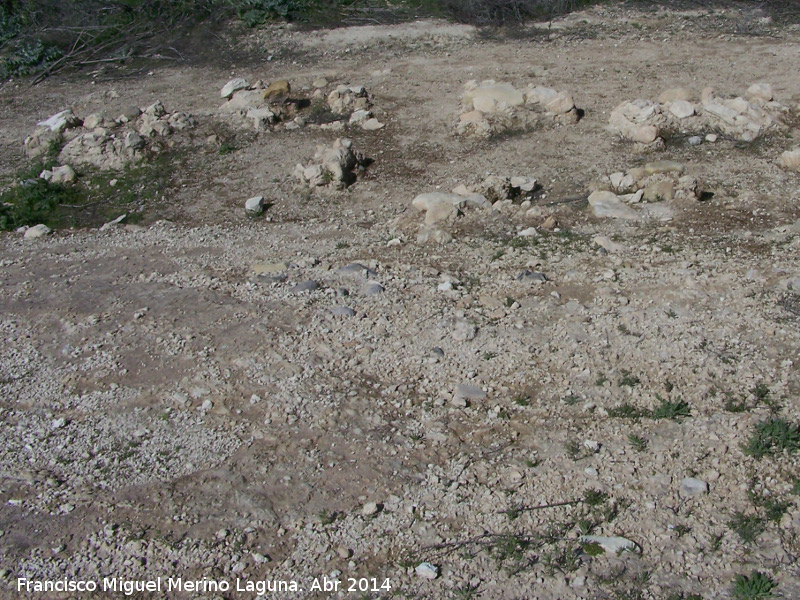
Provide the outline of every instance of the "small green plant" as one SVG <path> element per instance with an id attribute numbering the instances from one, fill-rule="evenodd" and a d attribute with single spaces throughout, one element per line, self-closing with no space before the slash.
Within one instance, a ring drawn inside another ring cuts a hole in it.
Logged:
<path id="1" fill-rule="evenodd" d="M 608 498 L 608 494 L 600 490 L 588 490 L 584 496 L 583 501 L 586 505 L 594 507 L 601 505 L 606 502 Z"/>
<path id="2" fill-rule="evenodd" d="M 656 396 L 660 403 L 651 413 L 651 418 L 656 420 L 661 419 L 667 419 L 678 420 L 684 417 L 690 417 L 690 406 L 686 402 L 679 398 L 674 401 L 664 399 L 657 395 Z"/>
<path id="3" fill-rule="evenodd" d="M 749 408 L 748 402 L 744 399 L 737 401 L 731 396 L 729 395 L 726 399 L 724 406 L 725 410 L 732 413 L 739 413 L 746 412 Z"/>
<path id="4" fill-rule="evenodd" d="M 784 451 L 795 452 L 800 448 L 800 427 L 781 418 L 771 418 L 757 424 L 753 433 L 744 449 L 746 453 L 758 459 Z"/>
<path id="5" fill-rule="evenodd" d="M 336 243 L 335 247 L 337 250 L 346 249 L 350 247 L 349 243 L 342 241 Z"/>
<path id="6" fill-rule="evenodd" d="M 576 404 L 580 401 L 580 399 L 577 395 L 571 394 L 567 396 L 566 396 L 562 399 L 564 403 L 568 405 L 568 406 L 572 406 Z"/>
<path id="7" fill-rule="evenodd" d="M 603 386 L 608 380 L 606 376 L 601 374 L 597 379 L 595 383 L 596 386 Z"/>
<path id="8" fill-rule="evenodd" d="M 328 511 L 328 509 L 323 509 L 318 515 L 320 523 L 325 526 L 329 525 L 333 523 L 338 519 L 339 515 L 336 511 Z"/>
<path id="9" fill-rule="evenodd" d="M 689 526 L 682 524 L 674 526 L 673 531 L 676 535 L 679 538 L 691 531 L 691 529 Z"/>
<path id="10" fill-rule="evenodd" d="M 627 371 L 622 371 L 622 377 L 619 383 L 619 386 L 634 387 L 640 383 L 640 379 L 636 376 Z"/>
<path id="11" fill-rule="evenodd" d="M 232 153 L 236 151 L 237 149 L 235 145 L 225 142 L 220 145 L 218 149 L 218 155 L 227 155 Z"/>
<path id="12" fill-rule="evenodd" d="M 747 515 L 737 510 L 728 525 L 728 526 L 737 533 L 743 542 L 748 543 L 752 543 L 765 531 L 766 527 L 765 519 L 757 515 Z"/>
<path id="13" fill-rule="evenodd" d="M 498 356 L 499 355 L 495 352 L 487 351 L 482 356 L 483 360 L 488 361 Z"/>
<path id="14" fill-rule="evenodd" d="M 574 551 L 570 548 L 559 548 L 550 553 L 545 556 L 543 561 L 549 575 L 554 575 L 557 571 L 565 574 L 576 571 L 581 565 L 579 554 Z"/>
<path id="15" fill-rule="evenodd" d="M 491 257 L 490 262 L 492 262 L 498 260 L 503 257 L 504 253 L 504 250 L 500 249 Z"/>
<path id="16" fill-rule="evenodd" d="M 565 444 L 566 453 L 569 458 L 575 461 L 581 460 L 593 455 L 593 451 L 585 445 L 575 440 L 571 440 Z"/>
<path id="17" fill-rule="evenodd" d="M 674 319 L 677 318 L 677 313 L 672 309 L 670 309 L 666 311 L 666 315 L 670 318 Z"/>
<path id="18" fill-rule="evenodd" d="M 478 593 L 478 585 L 473 586 L 469 583 L 465 583 L 454 590 L 455 597 L 461 600 L 471 600 L 477 597 Z"/>
<path id="19" fill-rule="evenodd" d="M 595 542 L 588 543 L 582 543 L 581 545 L 582 549 L 588 556 L 595 557 L 603 555 L 605 552 L 601 545 Z"/>
<path id="20" fill-rule="evenodd" d="M 711 541 L 711 547 L 712 551 L 716 552 L 720 550 L 724 538 L 724 534 L 720 533 L 712 536 Z"/>
<path id="21" fill-rule="evenodd" d="M 764 402 L 770 395 L 770 391 L 767 385 L 763 383 L 758 383 L 751 391 L 752 395 L 760 402 Z"/>
<path id="22" fill-rule="evenodd" d="M 582 519 L 578 521 L 578 527 L 582 535 L 590 535 L 595 528 L 597 524 L 593 521 L 588 519 Z"/>
<path id="23" fill-rule="evenodd" d="M 642 452 L 647 448 L 648 442 L 645 438 L 632 433 L 628 435 L 628 440 L 632 447 L 638 452 Z"/>
<path id="24" fill-rule="evenodd" d="M 733 596 L 738 600 L 759 600 L 773 597 L 772 591 L 778 584 L 768 575 L 757 570 L 753 570 L 750 576 L 738 575 L 734 581 L 733 592 Z"/>
<path id="25" fill-rule="evenodd" d="M 520 395 L 513 397 L 513 401 L 517 406 L 525 407 L 530 405 L 530 397 L 526 395 Z"/>

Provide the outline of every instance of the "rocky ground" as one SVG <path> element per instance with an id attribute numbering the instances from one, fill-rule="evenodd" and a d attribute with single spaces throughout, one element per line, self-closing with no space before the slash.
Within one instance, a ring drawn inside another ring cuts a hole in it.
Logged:
<path id="1" fill-rule="evenodd" d="M 737 10 L 635 11 L 606 5 L 503 37 L 441 22 L 308 33 L 277 27 L 252 33 L 238 43 L 251 60 L 224 67 L 166 65 L 126 78 L 108 67 L 30 87 L 8 82 L 1 91 L 0 143 L 6 180 L 28 162 L 24 143 L 39 122 L 68 107 L 85 125 L 70 133 L 123 161 L 169 160 L 168 185 L 125 205 L 112 205 L 102 216 L 129 215 L 117 226 L 66 228 L 36 238 L 16 231 L 0 236 L 0 387 L 0 573 L 3 597 L 19 597 L 18 580 L 147 581 L 170 577 L 231 583 L 231 590 L 133 592 L 136 598 L 583 598 L 730 598 L 748 584 L 739 576 L 772 580 L 776 597 L 800 597 L 799 431 L 800 175 L 782 155 L 799 145 L 800 94 L 798 28 Z M 615 107 L 680 87 L 690 90 L 699 112 L 704 87 L 731 103 L 756 83 L 770 83 L 777 122 L 748 141 L 704 120 L 700 131 L 675 125 L 654 145 L 636 145 L 608 124 Z M 519 89 L 549 88 L 570 96 L 581 116 L 564 120 L 541 106 L 488 106 L 492 130 L 473 137 L 463 128 L 464 92 L 490 79 Z M 79 185 L 125 187 L 130 166 L 103 174 L 101 160 L 75 166 Z M 353 123 L 324 103 L 365 87 L 371 104 Z M 158 102 L 192 126 L 173 130 L 128 109 Z M 219 90 L 235 77 L 248 80 L 242 107 L 226 106 Z M 124 593 L 100 592 L 34 595 L 41 598 L 119 598 Z M 314 589 L 314 580 L 341 580 L 338 592 Z M 300 589 L 274 593 L 256 586 L 291 582 Z M 339 138 L 350 139 L 359 159 L 349 160 Z M 269 101 L 271 83 L 290 83 Z M 335 170 L 346 161 L 355 182 Z"/>

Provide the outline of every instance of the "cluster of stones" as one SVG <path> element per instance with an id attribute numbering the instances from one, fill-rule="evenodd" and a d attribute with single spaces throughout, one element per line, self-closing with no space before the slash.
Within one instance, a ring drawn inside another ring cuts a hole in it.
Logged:
<path id="1" fill-rule="evenodd" d="M 53 182 L 64 183 L 74 179 L 74 172 L 69 165 L 88 165 L 104 170 L 118 170 L 141 160 L 150 152 L 158 152 L 161 148 L 156 140 L 194 127 L 197 123 L 191 115 L 181 112 L 168 113 L 161 102 L 157 101 L 144 109 L 134 106 L 126 109 L 116 118 L 109 118 L 101 114 L 91 114 L 81 119 L 68 109 L 38 123 L 35 132 L 24 141 L 25 152 L 31 159 L 45 154 L 54 145 L 64 144 L 57 159 L 64 167 L 42 172 L 42 177 Z"/>
<path id="2" fill-rule="evenodd" d="M 358 126 L 365 130 L 372 131 L 383 128 L 384 124 L 378 121 L 371 111 L 372 105 L 367 90 L 362 86 L 350 86 L 340 85 L 328 94 L 326 101 L 332 113 L 348 117 L 348 126 Z M 343 123 L 343 121 L 337 121 L 334 123 Z"/>
<path id="3" fill-rule="evenodd" d="M 220 113 L 237 115 L 252 123 L 256 131 L 267 131 L 279 127 L 289 130 L 315 126 L 321 129 L 341 131 L 348 125 L 372 131 L 383 128 L 384 124 L 378 121 L 370 110 L 372 106 L 368 93 L 363 86 L 338 86 L 326 96 L 324 90 L 328 85 L 328 81 L 322 78 L 314 82 L 314 90 L 309 97 L 291 97 L 292 89 L 291 84 L 286 80 L 278 80 L 267 85 L 261 80 L 252 85 L 246 79 L 238 78 L 228 81 L 219 94 L 226 100 L 219 108 Z M 342 117 L 329 122 L 317 125 L 309 123 L 309 115 L 302 112 L 315 102 L 321 104 L 334 115 Z"/>
<path id="4" fill-rule="evenodd" d="M 525 90 L 518 90 L 512 84 L 487 80 L 480 82 L 471 80 L 465 84 L 465 89 L 462 99 L 462 111 L 457 126 L 457 134 L 485 138 L 513 129 L 522 130 L 529 129 L 541 121 L 548 121 L 564 124 L 574 124 L 579 120 L 580 114 L 571 96 L 565 92 L 546 87 L 530 85 Z"/>
<path id="5" fill-rule="evenodd" d="M 789 109 L 774 100 L 771 86 L 764 83 L 750 85 L 746 93 L 746 97 L 724 98 L 717 96 L 712 88 L 706 88 L 701 92 L 698 103 L 695 93 L 685 88 L 674 88 L 667 90 L 660 95 L 657 102 L 641 99 L 621 103 L 612 112 L 609 119 L 610 128 L 624 138 L 637 143 L 645 149 L 653 147 L 663 147 L 665 137 L 675 132 L 696 134 L 710 132 L 709 138 L 717 132 L 742 141 L 750 142 L 770 131 L 781 131 L 786 128 L 781 118 Z"/>
<path id="6" fill-rule="evenodd" d="M 593 185 L 588 200 L 595 216 L 635 220 L 648 216 L 666 220 L 671 219 L 672 212 L 668 204 L 673 200 L 698 200 L 702 193 L 696 177 L 685 174 L 686 169 L 683 164 L 669 160 L 661 160 L 628 170 L 611 174 Z"/>
<path id="7" fill-rule="evenodd" d="M 425 214 L 423 222 L 418 228 L 417 243 L 446 243 L 452 240 L 452 235 L 448 230 L 467 209 L 505 210 L 508 206 L 518 204 L 521 209 L 529 209 L 531 205 L 530 196 L 538 187 L 535 179 L 527 177 L 510 177 L 493 175 L 474 186 L 459 185 L 450 192 L 431 192 L 420 194 L 412 201 L 411 206 L 419 212 Z"/>
<path id="8" fill-rule="evenodd" d="M 295 167 L 294 174 L 303 187 L 307 187 L 313 190 L 320 187 L 328 187 L 334 189 L 343 189 L 355 182 L 356 178 L 356 171 L 365 167 L 367 161 L 361 153 L 353 150 L 351 140 L 344 138 L 337 138 L 331 146 L 319 145 L 313 159 L 313 164 L 306 166 L 299 164 Z"/>

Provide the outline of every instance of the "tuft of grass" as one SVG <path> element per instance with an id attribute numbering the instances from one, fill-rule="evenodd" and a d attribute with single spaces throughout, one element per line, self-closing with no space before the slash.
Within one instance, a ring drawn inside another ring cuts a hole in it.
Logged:
<path id="1" fill-rule="evenodd" d="M 753 570 L 750 576 L 738 575 L 735 579 L 732 592 L 734 597 L 738 600 L 759 600 L 773 597 L 772 591 L 778 584 L 768 575 L 757 570 Z"/>
<path id="2" fill-rule="evenodd" d="M 762 458 L 767 455 L 773 455 L 785 451 L 792 453 L 796 452 L 800 446 L 800 427 L 781 418 L 772 418 L 757 423 L 755 429 L 744 449 L 746 453 L 758 459 Z"/>
<path id="3" fill-rule="evenodd" d="M 739 511 L 737 511 L 728 523 L 729 528 L 738 534 L 742 541 L 746 543 L 752 543 L 766 530 L 766 520 L 762 517 L 758 515 L 747 515 Z"/>
<path id="4" fill-rule="evenodd" d="M 690 406 L 686 402 L 679 398 L 674 401 L 664 399 L 657 395 L 660 403 L 651 413 L 650 417 L 656 420 L 665 418 L 675 420 L 685 417 L 690 417 Z"/>
<path id="5" fill-rule="evenodd" d="M 631 445 L 636 451 L 641 452 L 647 448 L 648 442 L 645 438 L 632 433 L 628 435 L 628 440 Z"/>
<path id="6" fill-rule="evenodd" d="M 583 501 L 586 505 L 595 507 L 603 504 L 608 498 L 608 494 L 600 490 L 588 490 L 584 496 Z"/>
<path id="7" fill-rule="evenodd" d="M 760 383 L 755 385 L 751 391 L 752 395 L 760 402 L 766 401 L 770 394 L 769 388 L 765 383 Z"/>
<path id="8" fill-rule="evenodd" d="M 732 396 L 727 396 L 724 406 L 725 410 L 732 413 L 739 413 L 746 412 L 750 408 L 746 400 L 742 399 L 738 401 L 735 401 Z"/>
<path id="9" fill-rule="evenodd" d="M 517 405 L 521 407 L 525 407 L 530 405 L 530 397 L 526 395 L 521 394 L 513 397 L 513 402 Z"/>
<path id="10" fill-rule="evenodd" d="M 640 383 L 640 379 L 636 376 L 627 371 L 623 371 L 622 374 L 623 375 L 619 383 L 620 387 L 624 386 L 629 387 L 634 387 Z"/>

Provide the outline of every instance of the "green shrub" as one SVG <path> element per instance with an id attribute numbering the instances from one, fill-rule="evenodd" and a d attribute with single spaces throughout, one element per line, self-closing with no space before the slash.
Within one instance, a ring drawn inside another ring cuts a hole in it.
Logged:
<path id="1" fill-rule="evenodd" d="M 273 19 L 293 20 L 304 13 L 306 9 L 305 3 L 300 0 L 241 0 L 238 10 L 239 15 L 246 24 L 250 27 L 254 27 Z"/>
<path id="2" fill-rule="evenodd" d="M 80 201 L 80 190 L 56 184 L 51 184 L 39 178 L 25 180 L 19 185 L 12 188 L 0 196 L 0 230 L 12 230 L 22 226 L 31 226 L 41 223 L 52 224 L 54 213 L 61 204 Z"/>

